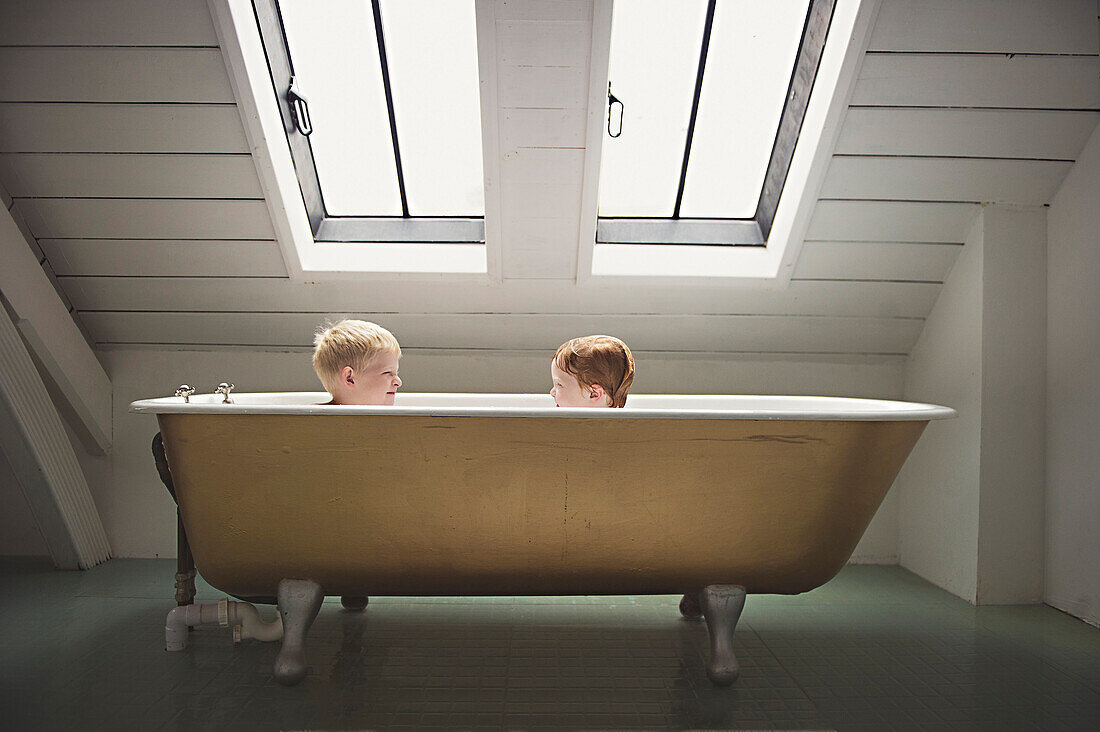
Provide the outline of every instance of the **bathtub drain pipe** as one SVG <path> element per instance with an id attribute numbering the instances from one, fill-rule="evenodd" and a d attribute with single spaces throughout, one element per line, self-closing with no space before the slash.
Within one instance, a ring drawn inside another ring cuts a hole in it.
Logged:
<path id="1" fill-rule="evenodd" d="M 282 621 L 280 616 L 271 622 L 266 622 L 261 619 L 255 606 L 250 603 L 230 601 L 225 597 L 216 604 L 193 604 L 178 606 L 168 613 L 165 629 L 165 646 L 167 651 L 180 651 L 187 647 L 188 627 L 216 623 L 224 627 L 232 626 L 234 643 L 252 639 L 268 642 L 281 639 L 283 634 Z"/>

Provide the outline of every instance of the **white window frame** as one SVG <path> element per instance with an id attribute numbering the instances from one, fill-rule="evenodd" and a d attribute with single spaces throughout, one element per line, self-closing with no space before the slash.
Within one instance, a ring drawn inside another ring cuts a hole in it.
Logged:
<path id="1" fill-rule="evenodd" d="M 612 0 L 595 0 L 590 69 L 586 148 L 577 273 L 578 283 L 605 284 L 659 284 L 736 285 L 783 288 L 789 284 L 848 106 L 879 7 L 879 0 L 837 0 L 811 95 L 765 246 L 707 245 L 672 243 L 678 239 L 691 239 L 708 223 L 689 220 L 646 221 L 648 239 L 656 226 L 668 231 L 667 243 L 597 243 L 599 172 L 606 121 Z M 719 222 L 722 227 L 753 226 L 756 222 L 731 220 Z"/>
<path id="2" fill-rule="evenodd" d="M 501 276 L 499 196 L 491 182 L 499 179 L 497 112 L 495 54 L 495 32 L 491 1 L 475 0 L 481 100 L 483 162 L 486 182 L 484 243 L 440 243 L 409 241 L 418 238 L 416 231 L 425 221 L 414 219 L 383 222 L 398 234 L 393 241 L 349 242 L 316 241 L 295 169 L 279 106 L 272 92 L 267 60 L 251 0 L 207 0 L 245 130 L 289 276 L 296 281 L 352 279 L 423 279 L 478 282 L 500 282 Z"/>

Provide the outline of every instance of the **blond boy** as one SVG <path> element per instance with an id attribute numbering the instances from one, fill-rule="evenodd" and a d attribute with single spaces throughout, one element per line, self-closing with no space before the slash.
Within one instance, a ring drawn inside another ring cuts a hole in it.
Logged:
<path id="1" fill-rule="evenodd" d="M 619 339 L 604 335 L 594 335 L 573 339 L 562 344 L 557 350 L 551 363 L 551 376 L 553 384 L 550 394 L 558 407 L 624 407 L 634 376 L 634 360 L 628 347 Z"/>
<path id="2" fill-rule="evenodd" d="M 318 332 L 314 340 L 313 368 L 332 399 L 328 404 L 341 405 L 393 405 L 396 391 L 403 384 L 398 375 L 398 364 L 401 353 L 399 343 L 389 331 L 373 323 L 360 320 L 343 320 Z"/>

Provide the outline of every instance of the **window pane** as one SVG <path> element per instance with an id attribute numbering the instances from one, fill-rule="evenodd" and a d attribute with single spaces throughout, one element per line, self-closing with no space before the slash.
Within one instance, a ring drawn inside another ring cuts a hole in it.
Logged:
<path id="1" fill-rule="evenodd" d="M 314 131 L 309 137 L 327 214 L 337 216 L 401 215 L 401 206 L 371 3 L 367 0 L 327 0 L 323 4 L 306 0 L 282 0 L 279 4 L 296 77 L 303 95 L 307 98 Z"/>
<path id="2" fill-rule="evenodd" d="M 673 213 L 696 78 L 706 7 L 706 0 L 630 0 L 615 3 L 612 24 L 609 69 L 612 93 L 624 103 L 623 133 L 617 138 L 603 137 L 598 213 L 602 216 L 643 216 L 668 217 Z"/>
<path id="3" fill-rule="evenodd" d="M 808 0 L 718 0 L 700 99 L 681 209 L 683 217 L 749 218 L 754 216 L 777 131 L 808 9 Z"/>
<path id="4" fill-rule="evenodd" d="M 407 201 L 411 216 L 484 216 L 481 118 L 474 0 L 382 0 L 381 5 L 386 48 Z"/>

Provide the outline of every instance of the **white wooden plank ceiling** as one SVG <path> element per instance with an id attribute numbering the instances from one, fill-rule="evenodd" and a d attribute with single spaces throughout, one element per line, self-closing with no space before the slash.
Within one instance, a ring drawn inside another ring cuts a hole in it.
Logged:
<path id="1" fill-rule="evenodd" d="M 1037 3 L 1020 0 L 884 0 L 791 288 L 765 292 L 707 288 L 579 287 L 573 282 L 583 174 L 591 19 L 590 0 L 497 0 L 496 15 L 503 283 L 496 286 L 392 282 L 303 285 L 288 281 L 204 0 L 99 0 L 82 3 L 22 0 L 7 3 L 0 31 L 0 90 L 0 179 L 11 198 L 5 200 L 99 344 L 307 346 L 313 329 L 324 317 L 358 313 L 384 322 L 411 348 L 549 350 L 566 337 L 594 331 L 614 332 L 640 351 L 908 354 L 982 202 L 1046 204 L 1100 119 L 1100 67 L 1096 0 Z"/>

